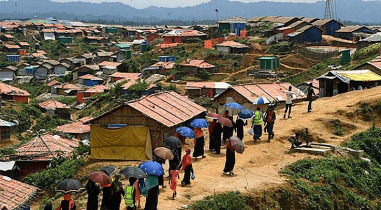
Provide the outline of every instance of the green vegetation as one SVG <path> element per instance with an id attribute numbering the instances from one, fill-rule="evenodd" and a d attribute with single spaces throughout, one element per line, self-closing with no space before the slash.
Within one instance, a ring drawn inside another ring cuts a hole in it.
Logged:
<path id="1" fill-rule="evenodd" d="M 282 82 L 289 82 L 294 85 L 296 85 L 306 81 L 314 79 L 326 72 L 328 68 L 328 66 L 332 64 L 333 63 L 337 63 L 340 61 L 337 59 L 328 59 L 316 65 L 304 72 L 287 77 L 283 79 L 282 78 Z"/>
<path id="2" fill-rule="evenodd" d="M 344 134 L 344 130 L 343 132 L 340 120 L 336 119 L 330 122 L 332 123 L 334 127 L 334 131 L 333 134 L 339 136 L 343 136 Z"/>
<path id="3" fill-rule="evenodd" d="M 33 130 L 38 131 L 41 129 L 45 129 L 48 130 L 56 128 L 58 126 L 63 125 L 68 123 L 68 121 L 60 119 L 58 115 L 43 115 L 36 120 L 36 124 L 32 127 Z"/>
<path id="4" fill-rule="evenodd" d="M 208 196 L 204 200 L 196 202 L 190 208 L 194 210 L 205 209 L 304 209 L 311 209 L 316 210 L 325 209 L 381 209 L 381 145 L 381 128 L 373 128 L 367 131 L 353 135 L 351 140 L 343 145 L 355 149 L 361 149 L 365 151 L 365 156 L 371 159 L 371 163 L 366 161 L 357 159 L 350 157 L 331 157 L 315 159 L 306 159 L 295 162 L 281 170 L 280 173 L 289 177 L 289 184 L 256 194 L 241 194 L 237 192 L 232 192 Z"/>
<path id="5" fill-rule="evenodd" d="M 58 96 L 60 97 L 55 97 L 54 99 L 60 102 L 69 106 L 73 104 L 76 100 L 76 97 L 72 97 Z"/>
<path id="6" fill-rule="evenodd" d="M 275 44 L 271 45 L 270 50 L 269 48 L 268 53 L 274 54 L 275 55 L 289 53 L 291 52 L 293 48 L 291 44 L 289 42 L 285 41 L 283 42 L 282 42 Z"/>
<path id="7" fill-rule="evenodd" d="M 42 170 L 37 173 L 30 174 L 23 179 L 23 182 L 37 187 L 41 189 L 49 188 L 53 189 L 56 184 L 60 181 L 73 178 L 77 173 L 80 168 L 84 165 L 84 160 L 80 159 L 76 159 L 70 160 L 63 157 L 59 157 L 58 159 L 54 159 L 51 164 L 51 167 L 45 170 Z"/>
<path id="8" fill-rule="evenodd" d="M 201 201 L 198 201 L 192 204 L 191 209 L 196 210 L 238 210 L 236 209 L 243 210 L 248 210 L 252 209 L 246 204 L 248 203 L 242 195 L 237 191 L 238 192 L 229 192 L 215 195 L 211 196 L 208 196 Z"/>
<path id="9" fill-rule="evenodd" d="M 361 49 L 353 56 L 353 60 L 359 60 L 366 59 L 379 53 L 379 49 L 381 48 L 381 43 L 377 43 Z"/>
<path id="10" fill-rule="evenodd" d="M 46 92 L 47 92 L 48 88 L 47 90 L 48 86 L 47 85 L 43 83 L 43 84 L 35 82 L 29 82 L 31 83 L 18 84 L 16 85 L 17 87 L 26 91 L 30 94 L 30 98 L 34 98 Z"/>
<path id="11" fill-rule="evenodd" d="M 367 131 L 353 135 L 349 141 L 342 145 L 355 149 L 359 149 L 364 150 L 365 156 L 366 157 L 378 162 L 380 165 L 381 163 L 381 128 L 377 128 L 373 129 L 373 128 Z"/>

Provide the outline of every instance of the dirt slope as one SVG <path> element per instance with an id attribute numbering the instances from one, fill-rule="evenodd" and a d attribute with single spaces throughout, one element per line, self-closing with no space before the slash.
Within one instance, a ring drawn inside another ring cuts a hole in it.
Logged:
<path id="1" fill-rule="evenodd" d="M 315 141 L 324 141 L 331 144 L 339 145 L 343 140 L 347 139 L 355 133 L 366 130 L 372 123 L 362 121 L 360 117 L 356 117 L 354 111 L 359 107 L 359 103 L 363 101 L 373 102 L 381 99 L 381 86 L 370 90 L 355 91 L 329 98 L 325 98 L 314 101 L 312 113 L 307 113 L 307 102 L 298 103 L 292 109 L 292 119 L 282 119 L 283 115 L 283 110 L 277 110 L 277 120 L 275 124 L 275 138 L 270 144 L 263 140 L 267 138 L 267 134 L 263 134 L 261 143 L 254 144 L 250 136 L 245 132 L 244 142 L 247 150 L 241 155 L 236 153 L 235 177 L 223 176 L 222 171 L 224 167 L 225 159 L 225 149 L 222 149 L 222 153 L 218 155 L 207 152 L 207 158 L 193 162 L 196 178 L 190 187 L 184 187 L 178 186 L 178 196 L 175 201 L 171 200 L 172 192 L 168 187 L 160 192 L 158 210 L 181 209 L 183 205 L 187 205 L 210 194 L 226 191 L 238 190 L 243 192 L 247 191 L 268 189 L 285 183 L 286 179 L 278 174 L 279 169 L 291 163 L 304 158 L 315 158 L 320 156 L 309 155 L 298 153 L 289 153 L 290 145 L 287 138 L 293 131 L 308 127 Z M 344 136 L 339 137 L 332 134 L 333 128 L 328 121 L 338 119 L 343 123 Z M 93 163 L 87 166 L 82 173 L 92 168 L 98 168 L 109 163 Z M 126 162 L 113 162 L 110 163 L 121 167 L 124 165 L 133 165 L 136 163 Z M 145 198 L 142 196 L 142 203 L 144 209 Z M 179 183 L 183 177 L 182 171 L 180 177 Z M 163 166 L 167 171 L 168 165 Z M 87 198 L 81 197 L 82 202 Z M 164 181 L 168 186 L 168 179 Z M 123 203 L 121 208 L 125 209 Z M 127 179 L 122 182 L 127 183 Z"/>

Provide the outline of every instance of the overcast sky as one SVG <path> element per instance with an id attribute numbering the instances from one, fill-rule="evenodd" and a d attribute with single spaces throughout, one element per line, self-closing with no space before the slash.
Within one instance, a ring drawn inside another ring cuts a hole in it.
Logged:
<path id="1" fill-rule="evenodd" d="M 98 3 L 103 2 L 116 2 L 116 1 L 124 3 L 137 8 L 144 8 L 152 5 L 155 6 L 172 7 L 176 7 L 180 6 L 180 7 L 197 5 L 205 2 L 209 2 L 211 0 L 80 0 L 82 1 Z M 301 2 L 316 2 L 316 0 L 272 0 L 272 1 Z M 52 0 L 55 1 L 62 2 L 75 1 L 79 1 L 77 0 Z M 250 2 L 259 1 L 257 0 L 239 0 L 237 1 L 246 2 Z"/>

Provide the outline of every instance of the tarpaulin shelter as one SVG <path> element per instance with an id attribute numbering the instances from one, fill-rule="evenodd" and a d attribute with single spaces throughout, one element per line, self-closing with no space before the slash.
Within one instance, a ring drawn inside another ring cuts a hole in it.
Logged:
<path id="1" fill-rule="evenodd" d="M 103 128 L 97 125 L 91 125 L 91 158 L 97 159 L 120 160 L 120 159 L 127 160 L 144 160 L 152 158 L 152 149 L 151 138 L 148 127 L 136 126 L 131 126 L 115 129 Z"/>
<path id="2" fill-rule="evenodd" d="M 92 125 L 99 125 L 100 127 L 107 128 L 122 127 L 122 125 L 136 129 L 140 127 L 146 128 L 149 132 L 151 139 L 152 149 L 162 146 L 165 137 L 173 135 L 177 127 L 184 126 L 194 118 L 201 117 L 206 113 L 206 109 L 184 97 L 172 91 L 168 91 L 146 96 L 136 100 L 130 101 L 119 106 L 90 121 L 91 125 L 91 147 L 94 147 L 93 127 L 97 132 L 97 128 Z M 97 138 L 103 138 L 102 142 L 111 141 L 111 143 L 103 144 L 101 145 L 113 145 L 110 147 L 119 146 L 120 142 L 110 138 L 113 134 L 119 138 L 123 138 L 128 142 L 133 137 L 127 135 L 137 135 L 136 133 L 126 130 L 126 133 L 117 135 L 113 132 L 107 133 L 104 135 L 98 135 Z M 111 153 L 113 149 L 107 149 L 107 152 Z M 126 148 L 126 142 L 121 145 Z M 136 142 L 140 144 L 139 148 L 142 147 L 142 143 Z M 115 157 L 114 153 L 109 155 Z M 114 131 L 118 133 L 123 131 Z M 101 130 L 105 132 L 109 130 Z"/>

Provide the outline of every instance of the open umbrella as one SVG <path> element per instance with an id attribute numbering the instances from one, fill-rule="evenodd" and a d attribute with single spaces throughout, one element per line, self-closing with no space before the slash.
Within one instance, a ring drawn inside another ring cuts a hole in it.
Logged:
<path id="1" fill-rule="evenodd" d="M 254 100 L 253 104 L 258 105 L 270 104 L 272 102 L 266 97 L 262 96 Z"/>
<path id="2" fill-rule="evenodd" d="M 235 136 L 233 136 L 232 138 L 231 136 L 230 143 L 232 147 L 233 147 L 235 151 L 241 154 L 244 152 L 244 145 L 240 138 L 239 138 Z"/>
<path id="3" fill-rule="evenodd" d="M 168 148 L 162 147 L 157 147 L 154 151 L 154 152 L 157 156 L 162 158 L 165 159 L 172 160 L 174 157 L 173 153 Z"/>
<path id="4" fill-rule="evenodd" d="M 172 136 L 170 136 L 164 139 L 164 145 L 167 147 L 172 148 L 176 148 L 181 146 L 182 144 L 179 138 Z"/>
<path id="5" fill-rule="evenodd" d="M 164 171 L 161 165 L 158 163 L 154 161 L 147 161 L 140 164 L 139 167 L 141 169 L 146 173 L 150 175 L 152 175 L 159 176 L 164 175 Z"/>
<path id="6" fill-rule="evenodd" d="M 64 180 L 59 182 L 56 186 L 56 190 L 57 192 L 61 192 L 65 194 L 73 192 L 78 192 L 85 189 L 81 183 L 77 180 L 73 179 L 66 179 Z"/>
<path id="7" fill-rule="evenodd" d="M 194 119 L 190 124 L 191 127 L 196 128 L 196 127 L 201 128 L 207 128 L 208 126 L 208 124 L 206 120 L 204 119 L 197 118 L 199 119 Z"/>
<path id="8" fill-rule="evenodd" d="M 182 136 L 190 138 L 195 138 L 195 136 L 194 132 L 191 128 L 185 127 L 178 127 L 180 128 L 176 128 L 176 132 L 180 134 Z"/>
<path id="9" fill-rule="evenodd" d="M 254 116 L 254 112 L 251 110 L 247 109 L 243 109 L 238 115 L 241 119 L 249 119 L 253 117 Z"/>
<path id="10" fill-rule="evenodd" d="M 112 181 L 111 180 L 109 176 L 105 173 L 101 171 L 94 171 L 96 172 L 89 173 L 86 177 L 94 182 L 98 183 L 103 187 L 107 185 L 110 185 Z"/>
<path id="11" fill-rule="evenodd" d="M 225 104 L 221 110 L 220 109 L 221 113 L 221 114 L 225 112 L 227 109 L 229 112 L 229 114 L 234 115 L 238 115 L 241 111 L 244 108 L 241 105 L 235 102 L 232 102 L 230 103 Z"/>
<path id="12" fill-rule="evenodd" d="M 133 177 L 138 179 L 140 178 L 144 178 L 146 177 L 146 173 L 141 169 L 136 167 L 127 167 L 123 169 L 118 173 L 122 174 L 127 177 Z"/>
<path id="13" fill-rule="evenodd" d="M 220 114 L 212 113 L 208 113 L 207 116 L 207 118 L 217 119 L 222 116 Z"/>
<path id="14" fill-rule="evenodd" d="M 219 123 L 221 123 L 221 125 L 228 127 L 233 127 L 233 124 L 230 119 L 223 117 L 219 117 L 218 120 Z"/>
<path id="15" fill-rule="evenodd" d="M 110 176 L 115 172 L 116 168 L 116 167 L 109 165 L 107 166 L 106 166 L 100 169 L 100 171 L 101 171 L 108 175 L 109 176 Z"/>

